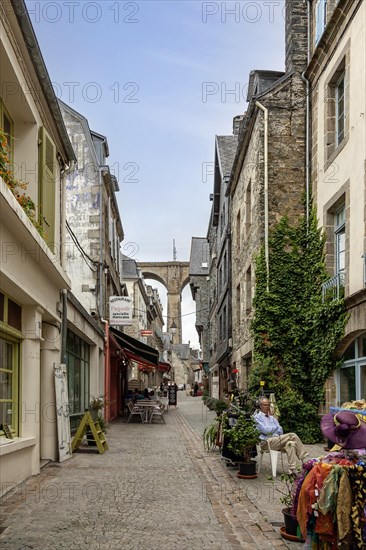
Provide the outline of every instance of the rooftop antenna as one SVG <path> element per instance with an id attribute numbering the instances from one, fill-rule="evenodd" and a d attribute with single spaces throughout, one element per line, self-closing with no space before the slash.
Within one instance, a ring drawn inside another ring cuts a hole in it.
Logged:
<path id="1" fill-rule="evenodd" d="M 175 239 L 173 239 L 173 261 L 177 261 L 177 252 L 175 244 Z"/>

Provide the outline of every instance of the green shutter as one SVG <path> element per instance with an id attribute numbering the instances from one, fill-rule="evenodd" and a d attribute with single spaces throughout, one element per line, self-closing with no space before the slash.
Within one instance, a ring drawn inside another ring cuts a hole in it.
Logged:
<path id="1" fill-rule="evenodd" d="M 51 250 L 54 251 L 55 246 L 55 206 L 56 194 L 55 190 L 56 184 L 56 148 L 52 140 L 44 127 L 41 127 L 39 133 L 39 169 L 38 173 L 39 185 L 39 213 L 40 219 L 44 232 L 44 238 Z"/>

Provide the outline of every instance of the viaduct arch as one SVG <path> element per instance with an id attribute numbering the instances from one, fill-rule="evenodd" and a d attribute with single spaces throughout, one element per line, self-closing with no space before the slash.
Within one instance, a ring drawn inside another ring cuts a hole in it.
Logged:
<path id="1" fill-rule="evenodd" d="M 176 338 L 174 343 L 182 343 L 181 295 L 183 289 L 189 281 L 189 262 L 181 262 L 173 261 L 171 262 L 138 262 L 138 267 L 141 271 L 145 279 L 153 279 L 163 284 L 167 290 L 167 329 L 168 331 L 174 319 L 177 329 L 178 341 Z"/>

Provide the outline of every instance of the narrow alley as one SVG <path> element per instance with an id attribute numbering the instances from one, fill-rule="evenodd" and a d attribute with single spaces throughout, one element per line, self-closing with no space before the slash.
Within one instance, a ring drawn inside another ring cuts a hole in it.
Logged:
<path id="1" fill-rule="evenodd" d="M 272 482 L 268 480 L 268 465 L 256 481 L 236 479 L 236 469 L 228 468 L 220 460 L 218 451 L 208 453 L 203 450 L 201 434 L 204 427 L 214 415 L 203 406 L 200 398 L 195 399 L 179 391 L 177 408 L 165 413 L 166 423 L 142 424 L 138 421 L 113 423 L 107 433 L 109 450 L 102 455 L 88 451 L 75 453 L 71 459 L 61 464 L 51 463 L 43 468 L 40 475 L 30 479 L 5 496 L 1 505 L 0 548 L 45 550 L 70 549 L 176 549 L 183 550 L 230 549 L 299 548 L 300 544 L 283 541 L 274 526 L 265 519 L 281 519 L 281 506 Z"/>

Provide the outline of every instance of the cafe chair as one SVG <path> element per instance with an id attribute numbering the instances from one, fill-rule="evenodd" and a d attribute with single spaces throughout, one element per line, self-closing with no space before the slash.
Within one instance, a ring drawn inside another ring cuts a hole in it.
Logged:
<path id="1" fill-rule="evenodd" d="M 277 474 L 277 470 L 278 456 L 281 455 L 282 470 L 284 473 L 283 453 L 286 451 L 278 451 L 270 449 L 269 443 L 267 440 L 268 449 L 264 450 L 259 443 L 257 446 L 257 450 L 259 459 L 258 460 L 258 475 L 261 469 L 263 458 L 264 453 L 268 453 L 269 455 L 271 467 L 272 475 L 275 479 Z"/>
<path id="2" fill-rule="evenodd" d="M 129 423 L 132 417 L 135 416 L 140 416 L 141 422 L 145 421 L 144 420 L 143 417 L 144 413 L 140 408 L 132 403 L 132 401 L 128 401 L 127 405 L 130 413 L 129 417 L 127 421 Z"/>
<path id="3" fill-rule="evenodd" d="M 152 409 L 151 414 L 150 422 L 152 422 L 154 416 L 157 416 L 161 418 L 164 424 L 165 424 L 164 411 L 164 405 L 158 405 Z"/>

